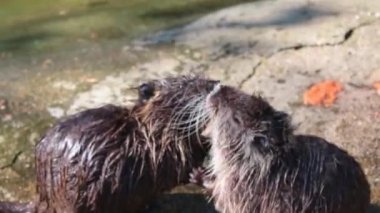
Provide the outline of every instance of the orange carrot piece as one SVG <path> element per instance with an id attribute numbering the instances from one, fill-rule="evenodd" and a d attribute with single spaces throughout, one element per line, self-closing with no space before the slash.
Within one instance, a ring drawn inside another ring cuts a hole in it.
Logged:
<path id="1" fill-rule="evenodd" d="M 373 83 L 373 87 L 376 89 L 380 89 L 380 81 L 378 82 Z"/>
<path id="2" fill-rule="evenodd" d="M 335 101 L 337 97 L 337 94 L 342 91 L 343 87 L 339 82 L 332 80 L 327 80 L 315 84 L 308 89 L 308 90 L 304 92 L 303 96 L 303 100 L 305 105 L 320 106 L 322 105 L 326 107 L 332 106 Z"/>

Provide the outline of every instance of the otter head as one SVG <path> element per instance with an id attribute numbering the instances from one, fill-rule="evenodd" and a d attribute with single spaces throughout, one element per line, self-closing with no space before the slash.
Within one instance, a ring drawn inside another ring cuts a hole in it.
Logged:
<path id="1" fill-rule="evenodd" d="M 207 130 L 211 135 L 209 135 L 212 139 L 212 145 L 214 145 L 235 151 L 242 150 L 241 154 L 248 156 L 253 156 L 248 152 L 252 151 L 264 156 L 269 153 L 275 152 L 279 147 L 288 141 L 288 137 L 291 130 L 288 124 L 288 118 L 287 114 L 275 110 L 264 100 L 260 97 L 250 95 L 228 86 L 216 85 L 214 89 L 207 97 L 204 105 L 210 119 Z"/>
<path id="2" fill-rule="evenodd" d="M 203 127 L 204 120 L 194 119 L 189 123 L 189 118 L 196 115 L 197 111 L 196 107 L 200 101 L 204 100 L 208 93 L 210 93 L 218 82 L 197 76 L 180 76 L 178 77 L 170 77 L 158 80 L 154 80 L 143 83 L 138 88 L 138 102 L 136 105 L 134 110 L 137 114 L 141 123 L 150 127 L 151 133 L 157 137 L 157 134 L 162 134 L 166 137 L 173 137 L 169 140 L 179 140 L 186 139 L 186 141 L 196 135 L 199 139 L 197 132 Z"/>
<path id="3" fill-rule="evenodd" d="M 209 93 L 213 90 L 215 85 L 219 84 L 219 81 L 211 80 L 197 76 L 183 75 L 185 76 L 174 77 L 170 77 L 158 80 L 154 80 L 147 82 L 141 84 L 138 88 L 138 101 L 140 106 L 144 105 L 146 106 L 156 105 L 162 108 L 166 108 L 179 107 L 183 105 L 187 105 L 189 101 L 198 100 L 202 100 Z"/>

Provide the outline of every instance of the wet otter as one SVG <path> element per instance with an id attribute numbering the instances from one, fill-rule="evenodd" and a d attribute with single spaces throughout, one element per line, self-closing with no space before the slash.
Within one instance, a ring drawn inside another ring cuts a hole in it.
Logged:
<path id="1" fill-rule="evenodd" d="M 198 77 L 181 76 L 150 81 L 139 86 L 139 98 L 136 104 L 131 110 L 113 105 L 107 105 L 99 108 L 86 110 L 68 117 L 60 121 L 47 132 L 36 146 L 36 167 L 38 199 L 35 206 L 35 212 L 135 212 L 141 210 L 156 196 L 182 183 L 188 183 L 188 175 L 193 167 L 200 166 L 208 150 L 208 146 L 205 139 L 197 134 L 197 125 L 184 129 L 177 128 L 179 124 L 185 121 L 192 111 L 192 106 L 202 99 L 213 89 L 216 82 Z"/>
<path id="2" fill-rule="evenodd" d="M 201 184 L 206 181 L 205 186 L 211 194 L 217 209 L 221 212 L 247 213 L 252 212 L 304 212 L 359 213 L 366 212 L 370 201 L 370 189 L 366 178 L 358 162 L 345 151 L 319 137 L 304 135 L 294 135 L 287 114 L 276 110 L 260 97 L 251 96 L 233 88 L 218 85 L 198 107 L 202 108 L 201 113 L 206 111 L 210 120 L 206 132 L 211 138 L 211 161 L 208 170 L 195 170 L 192 176 L 192 181 Z"/>

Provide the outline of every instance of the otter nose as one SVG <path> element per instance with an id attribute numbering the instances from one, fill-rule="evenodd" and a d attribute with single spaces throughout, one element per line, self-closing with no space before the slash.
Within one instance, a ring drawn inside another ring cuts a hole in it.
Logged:
<path id="1" fill-rule="evenodd" d="M 210 93 L 209 91 L 209 96 L 213 96 L 219 92 L 222 88 L 222 85 L 219 83 L 217 83 L 213 88 L 211 91 Z"/>
<path id="2" fill-rule="evenodd" d="M 207 92 L 210 92 L 214 90 L 215 86 L 220 84 L 220 81 L 216 80 L 211 80 L 207 82 L 206 88 Z"/>

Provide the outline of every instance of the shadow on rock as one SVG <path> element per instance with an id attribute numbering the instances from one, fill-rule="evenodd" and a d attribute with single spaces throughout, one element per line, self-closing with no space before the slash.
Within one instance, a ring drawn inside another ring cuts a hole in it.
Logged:
<path id="1" fill-rule="evenodd" d="M 196 1 L 181 5 L 168 8 L 156 9 L 158 8 L 153 8 L 142 14 L 141 17 L 145 18 L 154 19 L 168 19 L 186 17 L 195 15 L 199 15 L 204 13 L 222 8 L 240 3 L 248 2 L 252 2 L 252 0 L 244 0 L 230 1 L 218 1 L 215 0 L 211 1 Z M 253 0 L 254 2 L 259 0 Z"/>
<path id="2" fill-rule="evenodd" d="M 224 15 L 227 17 L 220 17 L 218 21 L 213 20 L 210 22 L 206 20 L 198 22 L 194 25 L 190 25 L 184 28 L 168 28 L 153 35 L 148 36 L 142 39 L 142 42 L 146 44 L 154 44 L 169 43 L 175 41 L 179 38 L 188 34 L 202 34 L 203 32 L 215 29 L 239 29 L 248 30 L 254 28 L 259 28 L 274 27 L 283 28 L 291 26 L 304 24 L 315 20 L 316 19 L 328 16 L 336 16 L 340 14 L 336 11 L 320 7 L 310 3 L 300 5 L 298 4 L 289 6 L 286 8 L 281 8 L 277 10 L 269 10 L 266 8 L 273 8 L 266 6 L 272 2 L 264 1 L 258 1 L 251 5 L 247 3 L 247 7 L 256 6 L 253 8 L 261 8 L 268 13 L 263 13 L 264 18 L 261 18 L 259 13 L 256 18 L 237 18 L 241 21 L 229 20 L 228 15 Z M 152 18 L 157 18 L 159 19 L 171 17 L 181 17 L 180 13 L 181 9 L 170 11 L 162 10 L 148 12 L 142 15 L 143 17 Z M 188 14 L 192 11 L 191 6 L 186 7 Z M 203 9 L 210 10 L 210 5 L 208 7 L 203 5 Z M 202 7 L 202 3 L 193 7 L 195 8 Z M 235 14 L 239 12 L 239 7 L 234 10 Z M 245 12 L 240 12 L 240 16 Z"/>
<path id="3" fill-rule="evenodd" d="M 257 27 L 284 26 L 301 24 L 312 20 L 316 18 L 327 16 L 334 16 L 338 14 L 333 11 L 329 11 L 325 9 L 318 8 L 310 5 L 303 5 L 305 6 L 294 7 L 296 8 L 285 9 L 280 13 L 274 15 L 272 19 L 265 20 L 257 22 L 232 22 L 220 23 L 220 26 L 227 28 L 245 28 L 247 29 Z"/>
<path id="4" fill-rule="evenodd" d="M 217 213 L 213 206 L 211 202 L 208 202 L 206 197 L 201 194 L 195 194 L 178 193 L 174 194 L 167 194 L 160 198 L 151 205 L 147 210 L 141 213 L 191 213 L 195 212 L 204 213 Z"/>
<path id="5" fill-rule="evenodd" d="M 375 204 L 371 204 L 373 205 L 370 205 L 370 207 L 368 211 L 368 213 L 380 213 L 380 205 Z"/>
<path id="6" fill-rule="evenodd" d="M 54 36 L 50 33 L 44 32 L 36 32 L 38 33 L 20 35 L 13 37 L 7 38 L 0 40 L 0 51 L 9 51 L 22 50 L 26 48 L 28 48 L 36 42 L 42 40 L 48 39 Z"/>

